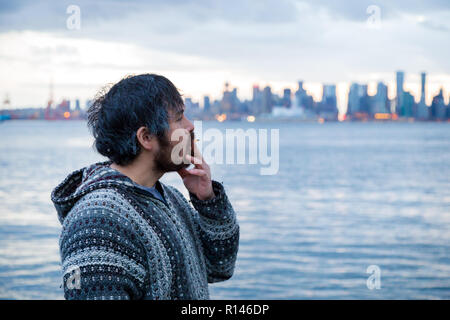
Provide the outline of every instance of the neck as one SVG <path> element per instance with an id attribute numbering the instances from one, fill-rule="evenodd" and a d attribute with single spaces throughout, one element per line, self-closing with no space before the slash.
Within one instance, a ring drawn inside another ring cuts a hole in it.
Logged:
<path id="1" fill-rule="evenodd" d="M 133 181 L 138 184 L 147 187 L 153 187 L 158 180 L 162 177 L 164 173 L 153 169 L 152 163 L 153 162 L 138 156 L 132 163 L 125 166 L 122 166 L 115 163 L 111 163 L 110 167 L 120 172 L 128 177 Z"/>

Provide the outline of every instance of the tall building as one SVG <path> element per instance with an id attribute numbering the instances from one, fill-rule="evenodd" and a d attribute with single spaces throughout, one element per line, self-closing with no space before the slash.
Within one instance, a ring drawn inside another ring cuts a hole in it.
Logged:
<path id="1" fill-rule="evenodd" d="M 425 103 L 426 91 L 426 74 L 427 73 L 423 72 L 421 74 L 421 95 L 420 102 L 421 102 Z"/>
<path id="2" fill-rule="evenodd" d="M 272 112 L 273 104 L 273 99 L 272 95 L 271 88 L 270 86 L 266 86 L 263 91 L 262 98 L 262 113 L 270 113 Z"/>
<path id="3" fill-rule="evenodd" d="M 211 106 L 211 112 L 212 114 L 216 114 L 221 113 L 221 101 L 217 99 L 215 100 L 214 100 Z"/>
<path id="4" fill-rule="evenodd" d="M 364 86 L 361 85 L 357 83 L 352 83 L 349 90 L 348 96 L 347 111 L 347 115 L 351 115 L 357 112 L 361 112 L 361 99 L 364 95 Z"/>
<path id="5" fill-rule="evenodd" d="M 203 106 L 203 110 L 205 113 L 209 113 L 211 108 L 210 100 L 209 96 L 204 95 L 206 96 L 204 96 Z"/>
<path id="6" fill-rule="evenodd" d="M 254 114 L 255 115 L 260 114 L 262 109 L 262 93 L 257 84 L 255 84 L 254 86 L 253 84 L 252 99 L 252 100 L 250 104 L 250 113 Z"/>
<path id="7" fill-rule="evenodd" d="M 283 92 L 282 105 L 287 108 L 290 108 L 291 106 L 291 90 L 289 88 L 285 88 Z"/>
<path id="8" fill-rule="evenodd" d="M 447 105 L 447 119 L 450 119 L 450 94 L 448 98 L 449 98 L 448 102 L 449 101 Z"/>
<path id="9" fill-rule="evenodd" d="M 319 116 L 328 120 L 336 120 L 338 115 L 337 103 L 336 90 L 336 85 L 323 85 L 323 91 L 322 100 L 319 106 L 318 110 Z"/>
<path id="10" fill-rule="evenodd" d="M 298 81 L 298 89 L 295 93 L 297 107 L 303 108 L 305 109 L 312 110 L 313 108 L 314 102 L 312 96 L 308 95 L 307 91 L 303 88 L 303 81 Z"/>
<path id="11" fill-rule="evenodd" d="M 236 96 L 237 94 L 235 89 L 232 91 L 229 90 L 229 84 L 227 81 L 225 84 L 225 88 L 223 92 L 223 95 L 221 105 L 221 112 L 228 113 L 232 113 L 235 109 L 234 105 Z"/>
<path id="12" fill-rule="evenodd" d="M 322 101 L 327 108 L 333 109 L 337 107 L 336 90 L 336 85 L 323 85 L 323 90 Z"/>
<path id="13" fill-rule="evenodd" d="M 192 100 L 192 98 L 188 97 L 186 97 L 184 103 L 186 107 L 186 110 L 190 110 L 190 109 L 194 108 L 194 104 Z"/>
<path id="14" fill-rule="evenodd" d="M 239 109 L 240 102 L 237 95 L 237 88 L 233 88 L 232 93 L 231 91 L 232 106 L 232 110 L 233 112 L 237 112 L 241 111 Z"/>
<path id="15" fill-rule="evenodd" d="M 396 113 L 399 114 L 399 110 L 401 110 L 403 102 L 404 84 L 404 72 L 402 71 L 397 71 L 396 76 Z"/>
<path id="16" fill-rule="evenodd" d="M 362 112 L 368 115 L 371 113 L 372 105 L 372 97 L 368 95 L 368 86 L 367 84 L 363 84 L 361 86 L 360 108 L 360 112 Z"/>
<path id="17" fill-rule="evenodd" d="M 403 92 L 403 98 L 401 107 L 399 115 L 405 117 L 413 117 L 414 113 L 414 109 L 415 105 L 414 96 L 409 92 Z"/>
<path id="18" fill-rule="evenodd" d="M 77 98 L 75 101 L 75 110 L 77 111 L 81 111 L 80 102 L 79 98 L 78 100 Z"/>
<path id="19" fill-rule="evenodd" d="M 61 115 L 62 114 L 65 112 L 70 112 L 70 104 L 71 106 L 70 100 L 64 99 L 63 99 L 60 104 L 58 104 L 57 108 Z"/>
<path id="20" fill-rule="evenodd" d="M 439 94 L 434 97 L 432 102 L 431 109 L 431 114 L 433 119 L 438 120 L 445 120 L 447 116 L 447 108 L 444 102 L 443 94 L 443 90 L 441 87 Z"/>
<path id="21" fill-rule="evenodd" d="M 380 113 L 388 113 L 390 112 L 389 108 L 388 91 L 388 87 L 382 82 L 378 82 L 377 87 L 377 92 L 375 96 L 374 97 L 373 102 L 371 108 L 371 114 Z"/>
<path id="22" fill-rule="evenodd" d="M 426 73 L 422 71 L 421 76 L 421 94 L 420 101 L 417 107 L 417 112 L 416 117 L 421 120 L 425 120 L 429 119 L 429 108 L 426 104 Z"/>

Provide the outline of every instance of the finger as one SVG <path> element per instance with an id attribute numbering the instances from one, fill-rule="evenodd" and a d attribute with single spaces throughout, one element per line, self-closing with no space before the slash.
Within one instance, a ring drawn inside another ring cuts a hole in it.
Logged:
<path id="1" fill-rule="evenodd" d="M 202 168 L 203 161 L 204 160 L 187 154 L 186 155 L 186 159 L 196 166 L 197 167 Z"/>
<path id="2" fill-rule="evenodd" d="M 207 175 L 206 171 L 201 169 L 192 169 L 190 170 L 185 170 L 189 173 L 187 174 L 198 176 L 203 176 Z"/>
<path id="3" fill-rule="evenodd" d="M 194 153 L 193 156 L 197 158 L 201 159 L 202 163 L 204 161 L 203 157 L 198 147 L 197 146 L 197 145 L 194 141 L 193 145 L 194 151 L 193 149 Z"/>

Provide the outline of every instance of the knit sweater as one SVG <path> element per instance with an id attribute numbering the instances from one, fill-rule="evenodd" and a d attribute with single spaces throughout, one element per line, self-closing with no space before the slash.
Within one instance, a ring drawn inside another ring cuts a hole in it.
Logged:
<path id="1" fill-rule="evenodd" d="M 182 299 L 197 300 L 209 299 L 208 284 L 229 279 L 233 275 L 239 244 L 239 228 L 234 211 L 221 183 L 212 180 L 215 198 L 203 201 L 189 193 L 192 206 L 176 188 L 160 183 L 165 203 L 136 185 L 131 179 L 109 166 L 112 162 L 101 162 L 73 172 L 53 190 L 52 197 L 62 228 L 59 244 L 62 264 L 62 276 L 65 299 Z"/>

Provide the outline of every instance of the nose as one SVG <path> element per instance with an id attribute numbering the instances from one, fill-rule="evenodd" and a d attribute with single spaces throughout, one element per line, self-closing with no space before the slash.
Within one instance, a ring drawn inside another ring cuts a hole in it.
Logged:
<path id="1" fill-rule="evenodd" d="M 194 126 L 192 122 L 186 117 L 185 116 L 186 123 L 186 127 L 185 127 L 188 132 L 190 132 L 194 130 Z"/>

